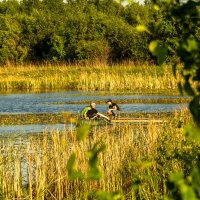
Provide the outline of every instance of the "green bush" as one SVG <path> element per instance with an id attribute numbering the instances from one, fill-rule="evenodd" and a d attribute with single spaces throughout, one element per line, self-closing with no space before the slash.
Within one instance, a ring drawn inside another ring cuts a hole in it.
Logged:
<path id="1" fill-rule="evenodd" d="M 97 61 L 104 62 L 106 63 L 109 57 L 109 46 L 107 42 L 99 40 L 100 41 L 94 40 L 96 41 L 88 41 L 82 40 L 78 42 L 76 52 L 78 60 L 89 61 Z"/>
<path id="2" fill-rule="evenodd" d="M 12 61 L 13 62 L 36 61 L 42 61 L 46 60 L 51 61 L 69 61 L 102 60 L 109 60 L 109 62 L 116 62 L 125 60 L 140 61 L 155 61 L 154 56 L 150 55 L 148 51 L 148 45 L 151 40 L 159 36 L 160 41 L 170 47 L 172 50 L 169 55 L 168 60 L 175 57 L 173 50 L 181 38 L 185 37 L 185 32 L 183 32 L 183 24 L 179 24 L 174 18 L 168 16 L 166 9 L 161 10 L 158 12 L 154 9 L 151 2 L 147 2 L 143 5 L 133 2 L 125 6 L 113 0 L 102 0 L 104 1 L 92 0 L 88 1 L 82 0 L 69 1 L 65 3 L 61 0 L 57 1 L 49 0 L 39 1 L 41 0 L 25 0 L 21 1 L 11 0 L 6 1 L 1 1 L 0 4 L 0 62 Z M 135 29 L 138 24 L 144 24 L 152 33 L 151 35 L 145 33 L 139 34 Z M 196 39 L 199 40 L 199 30 L 197 26 L 194 30 Z M 155 21 L 157 28 L 157 35 L 153 35 L 153 26 Z M 95 47 L 94 55 L 91 53 Z"/>

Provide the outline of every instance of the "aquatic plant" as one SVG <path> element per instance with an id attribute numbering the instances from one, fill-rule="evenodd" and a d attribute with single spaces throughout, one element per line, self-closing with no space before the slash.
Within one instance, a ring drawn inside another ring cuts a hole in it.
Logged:
<path id="1" fill-rule="evenodd" d="M 3 199 L 87 199 L 101 199 L 104 195 L 112 197 L 112 195 L 121 199 L 160 199 L 168 193 L 167 185 L 168 175 L 177 171 L 187 173 L 190 169 L 191 165 L 187 165 L 192 159 L 194 163 L 199 149 L 199 143 L 194 141 L 187 141 L 182 133 L 183 129 L 183 125 L 191 120 L 187 110 L 177 113 L 172 117 L 168 117 L 168 124 L 158 125 L 151 123 L 147 125 L 125 125 L 98 127 L 94 127 L 87 132 L 87 127 L 78 131 L 74 130 L 66 130 L 62 132 L 54 130 L 49 134 L 45 132 L 41 135 L 23 135 L 19 138 L 7 139 L 1 138 L 0 142 L 1 146 L 0 159 L 0 194 Z M 197 148 L 193 148 L 194 142 Z M 94 174 L 90 170 L 92 166 Z M 84 136 L 81 135 L 84 131 Z"/>

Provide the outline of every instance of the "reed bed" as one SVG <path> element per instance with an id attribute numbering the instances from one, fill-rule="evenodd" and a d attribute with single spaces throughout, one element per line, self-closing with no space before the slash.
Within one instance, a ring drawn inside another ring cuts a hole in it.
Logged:
<path id="1" fill-rule="evenodd" d="M 98 127 L 94 127 L 90 130 L 90 134 L 82 141 L 78 141 L 76 136 L 77 132 L 74 129 L 61 132 L 54 130 L 50 133 L 45 132 L 41 135 L 35 135 L 23 136 L 16 141 L 0 139 L 1 148 L 0 155 L 0 193 L 1 199 L 35 199 L 39 200 L 46 199 L 55 199 L 59 200 L 64 199 L 87 199 L 95 191 L 106 191 L 108 192 L 117 191 L 122 195 L 121 199 L 160 199 L 169 193 L 166 186 L 168 174 L 178 171 L 182 171 L 187 174 L 197 154 L 197 147 L 199 144 L 187 141 L 183 134 L 183 128 L 179 123 L 181 118 L 183 124 L 191 120 L 187 111 L 182 111 L 181 114 L 175 113 L 173 117 L 168 119 L 169 123 L 161 125 L 150 123 L 146 126 L 142 125 L 125 125 Z M 67 169 L 67 163 L 72 153 L 76 154 L 76 165 L 77 169 L 87 176 L 88 168 L 88 153 L 95 144 L 105 144 L 106 150 L 102 152 L 98 155 L 98 164 L 102 173 L 102 177 L 98 180 L 93 180 L 85 178 L 84 180 L 70 180 Z M 187 166 L 188 158 L 192 161 Z M 90 199 L 96 199 L 94 196 Z"/>
<path id="2" fill-rule="evenodd" d="M 171 66 L 163 66 L 162 69 L 156 66 L 152 65 L 135 65 L 129 64 L 109 66 L 105 65 L 95 65 L 83 66 L 58 64 L 56 65 L 43 65 L 35 66 L 37 65 L 15 66 L 6 66 L 0 68 L 0 91 L 27 90 L 44 90 L 67 89 L 72 89 L 88 91 L 90 90 L 97 91 L 113 91 L 117 92 L 121 91 L 144 92 L 166 91 L 168 90 L 177 92 L 177 81 L 180 81 L 180 76 L 178 75 L 176 80 L 174 77 L 171 70 Z"/>
<path id="3" fill-rule="evenodd" d="M 121 104 L 126 104 L 141 103 L 146 104 L 144 103 L 151 104 L 167 104 L 171 103 L 176 104 L 185 103 L 189 103 L 192 99 L 192 97 L 188 97 L 182 98 L 179 97 L 175 98 L 171 98 L 165 97 L 167 98 L 150 99 L 152 98 L 142 99 L 121 99 L 115 100 L 116 103 Z M 65 102 L 55 102 L 52 104 L 88 104 L 91 102 L 87 100 L 83 100 L 81 101 L 77 101 L 71 102 L 73 101 Z M 100 104 L 105 104 L 105 100 L 95 100 L 95 103 Z"/>

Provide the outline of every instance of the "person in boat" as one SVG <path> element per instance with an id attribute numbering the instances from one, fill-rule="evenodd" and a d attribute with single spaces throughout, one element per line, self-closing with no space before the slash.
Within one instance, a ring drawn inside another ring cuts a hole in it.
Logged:
<path id="1" fill-rule="evenodd" d="M 93 119 L 98 117 L 98 111 L 94 108 L 96 108 L 96 103 L 92 102 L 90 105 L 90 106 L 85 107 L 81 112 L 81 117 L 84 119 Z"/>
<path id="2" fill-rule="evenodd" d="M 120 109 L 119 106 L 110 99 L 109 99 L 105 102 L 107 103 L 109 107 L 108 108 L 107 114 L 111 117 L 112 117 L 116 118 Z"/>

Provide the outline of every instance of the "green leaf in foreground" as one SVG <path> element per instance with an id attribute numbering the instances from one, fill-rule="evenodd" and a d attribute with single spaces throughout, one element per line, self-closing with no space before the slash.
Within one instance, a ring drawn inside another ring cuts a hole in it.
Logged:
<path id="1" fill-rule="evenodd" d="M 105 145 L 101 145 L 100 148 L 98 143 L 96 144 L 95 144 L 93 148 L 91 150 L 88 155 L 89 157 L 89 168 L 88 177 L 89 179 L 93 179 L 97 180 L 101 177 L 101 173 L 98 167 L 98 157 L 99 153 L 105 150 Z"/>
<path id="2" fill-rule="evenodd" d="M 188 80 L 186 80 L 183 86 L 185 91 L 188 95 L 193 96 L 195 95 L 195 93 Z"/>
<path id="3" fill-rule="evenodd" d="M 146 26 L 142 25 L 137 25 L 136 27 L 136 31 L 141 32 L 146 32 L 150 34 L 150 32 L 148 28 Z"/>
<path id="4" fill-rule="evenodd" d="M 185 127 L 184 134 L 186 136 L 190 139 L 195 140 L 199 140 L 200 142 L 200 129 L 197 127 L 193 127 L 190 125 L 189 125 Z"/>
<path id="5" fill-rule="evenodd" d="M 73 181 L 73 180 L 77 179 L 82 180 L 84 179 L 84 175 L 83 173 L 76 170 L 76 158 L 74 152 L 70 157 L 67 163 L 67 167 L 68 175 L 69 179 Z"/>
<path id="6" fill-rule="evenodd" d="M 84 138 L 88 136 L 90 129 L 90 125 L 88 124 L 83 124 L 79 126 L 77 132 L 76 137 L 78 141 L 80 141 L 84 139 Z"/>
<path id="7" fill-rule="evenodd" d="M 191 200 L 197 200 L 198 198 L 196 196 L 194 188 L 186 182 L 186 178 L 185 180 L 183 173 L 176 173 L 171 175 L 169 180 L 168 187 L 171 191 L 174 198 L 174 199 Z"/>
<path id="8" fill-rule="evenodd" d="M 159 11 L 160 9 L 160 7 L 156 4 L 154 4 L 153 7 L 154 10 Z"/>
<path id="9" fill-rule="evenodd" d="M 200 169 L 196 168 L 194 168 L 192 172 L 192 183 L 198 197 L 200 197 Z M 200 164 L 199 162 L 198 164 Z M 199 161 L 200 163 L 200 160 Z"/>
<path id="10" fill-rule="evenodd" d="M 190 103 L 189 106 L 190 111 L 192 114 L 193 118 L 199 128 L 200 126 L 200 95 L 197 95 L 197 97 L 196 95 Z"/>
<path id="11" fill-rule="evenodd" d="M 193 53 L 194 51 L 198 51 L 199 50 L 198 46 L 198 42 L 193 38 L 189 37 L 191 38 L 189 38 L 186 40 L 185 41 L 182 45 L 182 46 L 185 51 Z"/>
<path id="12" fill-rule="evenodd" d="M 100 191 L 96 193 L 95 196 L 98 200 L 116 200 L 123 199 L 121 194 L 117 192 L 108 192 Z"/>
<path id="13" fill-rule="evenodd" d="M 166 47 L 160 44 L 161 43 L 157 40 L 152 41 L 149 45 L 149 49 L 152 54 L 157 57 L 157 59 L 158 65 L 162 65 L 164 62 L 166 58 L 167 54 L 167 52 L 168 52 Z"/>

